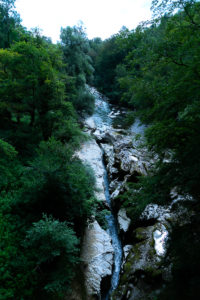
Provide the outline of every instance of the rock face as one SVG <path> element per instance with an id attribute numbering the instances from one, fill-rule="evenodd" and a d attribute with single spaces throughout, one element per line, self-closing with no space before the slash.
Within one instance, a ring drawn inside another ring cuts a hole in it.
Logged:
<path id="1" fill-rule="evenodd" d="M 107 232 L 101 228 L 97 221 L 92 222 L 94 223 L 89 224 L 85 231 L 82 247 L 81 259 L 83 262 L 83 274 L 84 272 L 86 291 L 87 295 L 87 299 L 95 299 L 100 297 L 100 290 L 102 279 L 108 276 L 111 276 L 113 263 L 114 250 L 111 243 L 111 239 Z M 96 190 L 95 192 L 97 199 L 106 203 L 104 183 L 104 168 L 102 160 L 102 151 L 95 139 L 91 139 L 83 144 L 81 149 L 75 154 L 80 158 L 84 164 L 89 165 L 93 169 L 96 180 Z M 92 118 L 85 119 L 85 131 L 90 134 L 95 130 L 95 126 L 94 122 Z"/>
<path id="2" fill-rule="evenodd" d="M 138 241 L 130 250 L 123 268 L 123 272 L 121 276 L 120 284 L 118 288 L 113 297 L 113 299 L 132 299 L 136 300 L 143 299 L 151 299 L 150 294 L 156 291 L 156 286 L 154 287 L 152 283 L 154 282 L 159 282 L 164 279 L 164 275 L 167 271 L 162 266 L 162 257 L 164 257 L 165 252 L 161 252 L 157 253 L 155 246 L 157 247 L 154 242 L 154 234 L 158 231 L 167 230 L 157 225 L 149 226 L 145 228 L 137 228 L 135 231 L 135 236 Z"/>
<path id="3" fill-rule="evenodd" d="M 93 135 L 100 144 L 100 145 L 103 150 L 106 163 L 106 166 L 110 182 L 110 186 L 111 198 L 113 204 L 115 207 L 115 200 L 119 194 L 123 193 L 127 181 L 131 181 L 135 179 L 138 175 L 146 175 L 147 171 L 150 167 L 153 159 L 145 149 L 140 149 L 136 144 L 134 140 L 134 136 L 129 135 L 125 135 L 126 131 L 107 127 L 104 132 L 98 129 L 92 133 Z"/>
<path id="4" fill-rule="evenodd" d="M 106 201 L 105 197 L 104 184 L 104 169 L 102 161 L 102 152 L 100 148 L 94 139 L 92 139 L 87 142 L 83 144 L 77 155 L 85 164 L 90 166 L 93 170 L 95 175 L 96 181 L 96 195 L 97 199 L 98 199 L 105 202 Z"/>
<path id="5" fill-rule="evenodd" d="M 83 243 L 84 247 L 83 248 L 81 257 L 84 262 L 84 271 L 86 279 L 86 283 L 88 296 L 88 299 L 92 299 L 93 296 L 100 297 L 100 286 L 101 282 L 104 277 L 111 276 L 112 272 L 113 256 L 113 248 L 111 243 L 111 239 L 104 229 L 102 229 L 96 221 L 94 223 L 90 224 L 86 230 Z"/>
<path id="6" fill-rule="evenodd" d="M 172 265 L 166 256 L 168 242 L 172 229 L 171 224 L 181 226 L 190 222 L 190 220 L 193 215 L 192 211 L 188 212 L 181 204 L 182 203 L 176 204 L 175 208 L 173 204 L 168 206 L 160 206 L 156 204 L 149 204 L 141 215 L 140 220 L 141 227 L 134 228 L 133 232 L 128 232 L 131 234 L 133 241 L 133 245 L 126 245 L 124 248 L 124 259 L 121 273 L 121 277 L 119 286 L 113 294 L 112 299 L 115 300 L 127 299 L 134 300 L 149 300 L 154 298 L 160 291 L 165 283 L 172 280 L 172 276 L 171 271 Z M 165 257 L 165 264 L 163 263 Z"/>

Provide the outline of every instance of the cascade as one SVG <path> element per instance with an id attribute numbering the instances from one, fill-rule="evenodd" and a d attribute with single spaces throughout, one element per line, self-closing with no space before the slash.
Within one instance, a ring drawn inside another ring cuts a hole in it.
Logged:
<path id="1" fill-rule="evenodd" d="M 122 245 L 118 234 L 118 230 L 117 221 L 112 210 L 111 199 L 110 201 L 109 184 L 108 177 L 106 168 L 104 164 L 104 175 L 105 193 L 107 204 L 109 205 L 111 214 L 106 217 L 107 219 L 109 233 L 111 237 L 114 250 L 114 264 L 113 273 L 111 279 L 111 286 L 104 300 L 108 300 L 110 295 L 112 291 L 116 289 L 119 281 L 119 276 L 121 267 L 122 257 Z"/>
<path id="2" fill-rule="evenodd" d="M 102 151 L 102 160 L 104 168 L 104 179 L 105 195 L 107 203 L 110 209 L 110 215 L 107 216 L 108 231 L 110 236 L 112 240 L 112 244 L 114 249 L 114 262 L 113 271 L 111 279 L 111 285 L 109 290 L 106 295 L 102 296 L 102 300 L 108 300 L 110 295 L 112 291 L 116 289 L 119 282 L 120 271 L 121 267 L 122 259 L 122 246 L 118 232 L 118 226 L 117 221 L 113 212 L 110 198 L 109 187 L 109 183 L 108 176 L 105 164 L 103 160 L 103 149 Z M 108 102 L 103 100 L 100 94 L 96 90 L 92 90 L 95 97 L 96 107 L 93 117 L 95 124 L 100 131 L 106 130 L 106 128 L 112 127 L 111 108 Z"/>

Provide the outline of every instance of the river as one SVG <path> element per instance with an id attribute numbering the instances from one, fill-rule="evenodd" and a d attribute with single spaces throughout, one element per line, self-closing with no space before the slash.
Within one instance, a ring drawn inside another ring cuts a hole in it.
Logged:
<path id="1" fill-rule="evenodd" d="M 92 117 L 98 130 L 102 132 L 112 128 L 119 129 L 124 129 L 124 120 L 127 113 L 126 110 L 110 104 L 106 98 L 103 98 L 101 94 L 97 92 L 94 88 L 91 88 L 91 91 L 95 98 L 95 109 L 94 113 Z M 107 295 L 102 298 L 102 300 L 108 300 L 111 293 L 117 288 L 119 281 L 122 259 L 123 251 L 122 246 L 118 232 L 118 226 L 116 218 L 113 212 L 110 198 L 109 187 L 109 183 L 108 176 L 105 164 L 103 161 L 104 169 L 104 179 L 105 195 L 107 203 L 110 208 L 111 214 L 107 218 L 108 228 L 109 234 L 112 240 L 112 244 L 114 249 L 114 262 L 113 271 L 111 279 L 111 285 Z M 127 132 L 132 133 L 141 134 L 142 136 L 145 127 L 141 126 L 139 120 L 136 120 L 134 124 L 131 127 L 127 128 Z"/>

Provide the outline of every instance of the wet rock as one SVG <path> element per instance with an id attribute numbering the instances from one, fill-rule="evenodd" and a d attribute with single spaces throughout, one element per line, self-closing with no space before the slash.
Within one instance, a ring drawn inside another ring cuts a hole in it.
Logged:
<path id="1" fill-rule="evenodd" d="M 88 165 L 93 169 L 96 180 L 96 193 L 95 191 L 96 196 L 99 200 L 106 201 L 105 197 L 104 186 L 104 169 L 102 161 L 102 152 L 95 140 L 90 140 L 82 145 L 80 150 L 78 151 L 76 155 L 87 165 Z"/>
<path id="2" fill-rule="evenodd" d="M 98 129 L 94 131 L 92 135 L 95 139 L 96 141 L 101 142 L 103 140 L 104 134 L 105 133 L 103 133 Z"/>
<path id="3" fill-rule="evenodd" d="M 122 209 L 119 210 L 118 215 L 118 221 L 120 230 L 124 231 L 122 232 L 127 232 L 129 228 L 131 221 L 131 219 L 127 217 L 126 212 L 126 210 L 122 208 Z"/>
<path id="4" fill-rule="evenodd" d="M 118 187 L 119 186 L 119 182 L 118 179 L 114 179 L 116 180 L 111 181 L 109 186 L 110 190 L 111 193 L 115 191 Z"/>
<path id="5" fill-rule="evenodd" d="M 162 259 L 165 255 L 166 251 L 166 244 L 168 236 L 168 232 L 166 228 L 161 223 L 157 223 L 157 224 L 143 228 L 138 228 L 135 230 L 135 234 L 137 242 L 132 247 L 128 247 L 128 254 L 126 258 L 126 262 L 124 264 L 121 277 L 120 282 L 118 289 L 114 293 L 112 299 L 132 299 L 136 300 L 143 299 L 152 299 L 148 296 L 157 290 L 162 284 L 166 277 L 167 272 L 170 273 L 169 268 L 163 266 Z"/>
<path id="6" fill-rule="evenodd" d="M 110 197 L 113 207 L 117 206 L 117 202 L 118 202 L 117 198 L 120 194 L 124 194 L 123 193 L 127 188 L 127 186 L 126 185 L 128 180 L 130 176 L 128 175 L 127 175 L 123 178 L 125 179 L 121 182 L 122 181 L 118 181 L 118 178 L 112 182 L 111 182 L 110 186 L 111 188 L 111 192 L 114 188 L 114 190 L 111 195 Z"/>
<path id="7" fill-rule="evenodd" d="M 86 119 L 85 118 L 84 123 L 85 131 L 89 133 L 95 131 L 96 127 L 95 123 L 92 117 L 90 117 Z"/>
<path id="8" fill-rule="evenodd" d="M 171 218 L 170 209 L 170 207 L 168 206 L 162 206 L 155 204 L 148 204 L 145 209 L 141 215 L 140 219 L 143 220 L 147 220 L 154 219 L 158 221 L 164 222 Z"/>
<path id="9" fill-rule="evenodd" d="M 109 126 L 107 125 L 102 125 L 101 127 L 97 127 L 95 131 L 92 134 L 92 135 L 96 140 L 101 142 L 104 143 L 110 144 L 114 144 L 114 142 L 116 142 L 118 134 L 118 133 Z"/>
<path id="10" fill-rule="evenodd" d="M 115 201 L 118 196 L 124 191 L 125 186 L 125 182 L 118 182 L 117 187 L 111 195 L 111 197 L 110 195 L 111 201 L 113 205 L 114 207 L 115 205 Z"/>
<path id="11" fill-rule="evenodd" d="M 100 296 L 100 288 L 102 279 L 107 276 L 110 276 L 112 273 L 113 255 L 114 251 L 111 243 L 111 239 L 107 232 L 100 227 L 96 220 L 95 222 L 89 225 L 85 232 L 82 250 L 81 258 L 84 264 L 84 271 L 86 284 L 87 288 L 88 297 L 90 300 L 93 295 Z"/>
<path id="12" fill-rule="evenodd" d="M 117 300 L 122 299 L 143 300 L 154 299 L 152 298 L 162 290 L 163 285 L 172 280 L 172 264 L 167 256 L 167 250 L 168 242 L 172 230 L 172 226 L 182 226 L 189 223 L 195 213 L 192 210 L 188 211 L 187 207 L 182 206 L 183 201 L 179 201 L 174 208 L 174 204 L 163 206 L 155 204 L 149 204 L 145 209 L 141 215 L 139 224 L 143 224 L 144 227 L 136 228 L 133 235 L 133 243 L 132 248 L 128 248 L 129 252 L 123 262 L 123 266 L 122 270 L 120 283 L 118 288 L 114 293 L 113 299 Z M 146 226 L 153 220 L 152 226 Z"/>
<path id="13" fill-rule="evenodd" d="M 126 259 L 131 250 L 133 246 L 134 245 L 127 245 L 123 247 L 123 260 L 121 268 L 123 269 L 124 264 L 126 263 Z"/>
<path id="14" fill-rule="evenodd" d="M 164 256 L 166 252 L 166 242 L 168 239 L 168 232 L 166 228 L 163 224 L 160 224 L 160 228 L 155 230 L 153 233 L 154 243 L 154 247 L 156 251 L 156 254 L 160 256 Z"/>
<path id="15" fill-rule="evenodd" d="M 151 204 L 147 205 L 145 209 L 141 215 L 140 220 L 143 221 L 154 219 L 168 227 L 171 227 L 171 224 L 181 226 L 190 222 L 191 217 L 195 214 L 194 213 L 190 208 L 189 212 L 188 209 L 182 205 L 185 202 L 182 200 L 177 202 L 176 201 L 176 206 L 174 209 L 174 203 L 171 204 L 167 206 L 163 206 L 155 204 Z"/>
<path id="16" fill-rule="evenodd" d="M 109 144 L 107 144 L 101 143 L 101 147 L 103 150 L 106 164 L 106 168 L 108 172 L 109 178 L 112 179 L 113 175 L 113 174 L 117 174 L 118 173 L 118 169 L 114 167 L 115 162 L 115 158 L 113 146 Z"/>
<path id="17" fill-rule="evenodd" d="M 143 147 L 139 147 L 139 142 L 135 142 L 134 135 L 128 134 L 130 135 L 117 135 L 116 141 L 113 145 L 116 158 L 120 163 L 122 169 L 130 174 L 134 172 L 136 172 L 140 175 L 147 175 L 147 171 L 151 168 L 151 164 L 155 161 L 155 157 L 153 157 L 151 153 L 149 153 L 147 149 Z"/>

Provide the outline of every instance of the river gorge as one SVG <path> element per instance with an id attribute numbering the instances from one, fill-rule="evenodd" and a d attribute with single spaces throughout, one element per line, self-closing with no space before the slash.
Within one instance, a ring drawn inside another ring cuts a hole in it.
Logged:
<path id="1" fill-rule="evenodd" d="M 127 215 L 126 210 L 117 197 L 126 191 L 128 182 L 137 182 L 138 176 L 146 176 L 156 158 L 143 147 L 141 148 L 136 138 L 137 134 L 143 135 L 144 126 L 139 126 L 139 121 L 135 122 L 131 127 L 124 129 L 123 120 L 126 112 L 112 105 L 99 93 L 91 87 L 90 92 L 95 96 L 95 111 L 92 116 L 84 120 L 84 130 L 90 137 L 88 141 L 83 144 L 77 155 L 84 163 L 92 168 L 96 178 L 96 197 L 110 213 L 106 216 L 107 222 L 107 230 L 103 229 L 95 218 L 86 228 L 83 243 L 81 258 L 83 262 L 83 269 L 87 299 L 100 299 L 104 300 L 113 299 L 123 299 L 142 300 L 151 299 L 158 294 L 164 285 L 171 280 L 171 262 L 163 264 L 167 254 L 167 244 L 170 235 L 172 224 L 189 222 L 190 216 L 180 204 L 184 200 L 173 191 L 171 196 L 173 200 L 171 205 L 161 206 L 154 204 L 147 205 L 136 225 Z M 82 295 L 76 296 L 72 299 L 83 299 Z"/>

